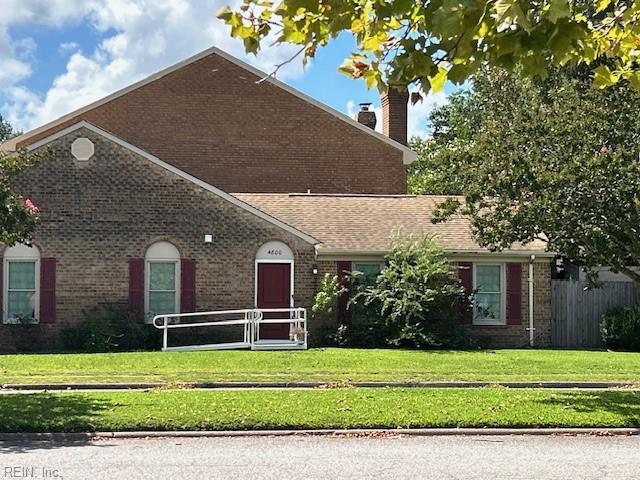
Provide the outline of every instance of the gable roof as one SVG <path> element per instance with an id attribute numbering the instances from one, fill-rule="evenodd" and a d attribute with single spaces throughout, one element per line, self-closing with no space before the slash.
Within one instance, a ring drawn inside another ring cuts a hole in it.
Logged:
<path id="1" fill-rule="evenodd" d="M 410 165 L 416 158 L 416 153 L 406 146 L 390 138 L 363 125 L 346 115 L 318 101 L 294 88 L 216 47 L 212 47 L 116 92 L 86 106 L 69 113 L 55 120 L 7 141 L 0 145 L 0 151 L 9 152 L 15 151 L 18 145 L 28 142 L 30 138 L 47 131 L 85 113 L 153 82 L 191 64 L 209 56 L 215 54 L 244 69 L 314 106 L 323 110 L 352 126 L 401 151 L 403 156 L 403 162 Z"/>
<path id="2" fill-rule="evenodd" d="M 490 253 L 474 240 L 469 219 L 461 216 L 455 216 L 443 223 L 433 224 L 431 220 L 438 205 L 451 196 L 375 195 L 274 194 L 234 194 L 233 195 L 295 227 L 307 232 L 322 243 L 315 246 L 319 254 L 347 253 L 362 254 L 383 254 L 388 251 L 390 238 L 394 233 L 406 235 L 436 234 L 443 249 L 450 253 Z M 500 253 L 515 255 L 525 255 L 533 253 L 540 256 L 553 256 L 545 251 L 545 242 L 535 241 L 525 245 L 516 244 Z"/>
<path id="3" fill-rule="evenodd" d="M 317 244 L 318 240 L 298 229 L 285 223 L 269 214 L 260 210 L 238 198 L 227 193 L 189 174 L 145 151 L 86 121 L 82 121 L 57 132 L 29 146 L 28 150 L 34 150 L 42 147 L 77 130 L 84 128 L 143 157 L 151 162 L 176 175 L 186 180 L 191 182 L 242 209 L 292 234 L 313 245 Z"/>

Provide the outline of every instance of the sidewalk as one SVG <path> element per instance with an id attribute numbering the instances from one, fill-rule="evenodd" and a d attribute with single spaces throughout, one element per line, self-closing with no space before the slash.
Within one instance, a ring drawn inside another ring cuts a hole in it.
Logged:
<path id="1" fill-rule="evenodd" d="M 519 389 L 533 388 L 538 389 L 639 389 L 640 385 L 629 382 L 573 382 L 569 381 L 531 382 L 512 382 L 466 381 L 450 382 L 435 381 L 431 382 L 337 382 L 333 383 L 321 382 L 195 382 L 175 384 L 167 383 L 99 383 L 5 384 L 0 387 L 0 393 L 4 394 L 19 393 L 34 393 L 44 391 L 51 391 L 55 392 L 64 391 L 92 390 L 107 391 L 142 390 L 163 388 L 186 389 L 275 389 L 344 388 L 382 388 L 386 387 L 399 388 L 466 388 L 499 387 Z"/>

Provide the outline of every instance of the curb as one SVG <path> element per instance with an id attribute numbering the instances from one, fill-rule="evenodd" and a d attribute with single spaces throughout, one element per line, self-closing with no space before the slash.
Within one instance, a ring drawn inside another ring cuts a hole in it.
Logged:
<path id="1" fill-rule="evenodd" d="M 0 441 L 86 441 L 112 439 L 186 438 L 260 437 L 315 436 L 331 437 L 336 436 L 360 437 L 409 436 L 427 437 L 438 436 L 541 436 L 558 435 L 575 436 L 579 435 L 596 436 L 635 436 L 640 435 L 640 428 L 590 428 L 428 428 L 406 429 L 337 429 L 315 430 L 258 430 L 236 431 L 152 431 L 122 432 L 89 432 L 67 433 L 0 433 Z"/>
<path id="2" fill-rule="evenodd" d="M 58 391 L 89 390 L 141 390 L 165 388 L 202 389 L 249 389 L 272 388 L 339 388 L 343 387 L 366 388 L 464 388 L 499 387 L 519 389 L 526 388 L 559 389 L 584 389 L 639 388 L 638 384 L 631 382 L 576 382 L 560 381 L 522 382 L 460 381 L 394 382 L 359 382 L 354 382 L 190 382 L 173 384 L 167 383 L 94 383 L 36 384 L 5 384 L 0 387 L 0 391 L 33 391 L 37 390 Z"/>

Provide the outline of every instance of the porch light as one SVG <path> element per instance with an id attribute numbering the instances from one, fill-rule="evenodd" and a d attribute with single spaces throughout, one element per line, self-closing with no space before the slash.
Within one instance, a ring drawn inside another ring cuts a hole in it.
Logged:
<path id="1" fill-rule="evenodd" d="M 312 271 L 313 275 L 317 275 L 318 273 L 318 266 L 317 264 L 313 264 L 312 269 Z"/>

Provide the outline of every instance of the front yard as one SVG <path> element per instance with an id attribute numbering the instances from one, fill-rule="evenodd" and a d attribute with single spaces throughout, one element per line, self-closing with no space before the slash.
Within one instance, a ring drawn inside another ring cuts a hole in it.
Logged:
<path id="1" fill-rule="evenodd" d="M 475 427 L 640 427 L 640 391 L 597 391 L 510 389 L 493 387 L 474 389 L 375 388 L 371 389 L 354 388 L 291 390 L 227 390 L 207 391 L 155 390 L 147 392 L 31 394 L 5 395 L 0 402 L 0 432 L 58 432 L 93 431 L 303 429 L 360 428 Z"/>
<path id="2" fill-rule="evenodd" d="M 316 381 L 323 382 L 367 381 L 455 381 L 466 380 L 491 381 L 627 381 L 640 383 L 640 354 L 596 351 L 522 350 L 448 351 L 429 351 L 342 349 L 333 348 L 294 352 L 215 351 L 211 352 L 150 352 L 99 354 L 0 355 L 0 384 L 16 383 L 31 384 L 41 383 L 160 382 L 171 384 L 190 382 L 239 381 L 282 382 Z"/>

